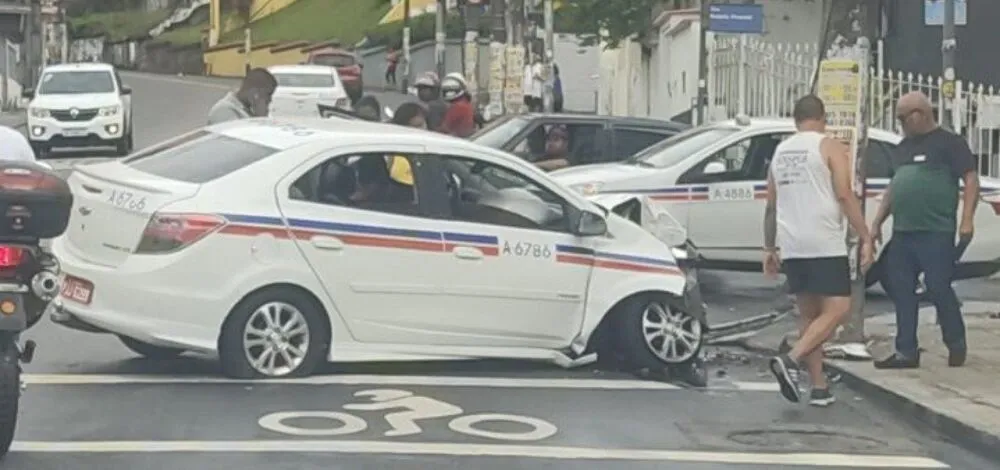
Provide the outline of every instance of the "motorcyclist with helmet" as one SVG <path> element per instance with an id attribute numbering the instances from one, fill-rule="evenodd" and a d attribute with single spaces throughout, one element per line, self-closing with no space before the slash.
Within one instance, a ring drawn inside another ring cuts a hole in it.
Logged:
<path id="1" fill-rule="evenodd" d="M 475 110 L 468 91 L 467 83 L 460 73 L 453 73 L 446 76 L 441 83 L 441 93 L 444 100 L 448 102 L 449 106 L 440 127 L 441 132 L 454 136 L 463 138 L 468 137 L 476 131 L 475 116 Z"/>
<path id="2" fill-rule="evenodd" d="M 448 109 L 448 105 L 441 97 L 441 84 L 438 75 L 433 72 L 427 72 L 415 81 L 415 86 L 418 97 L 425 107 L 427 111 L 427 128 L 433 130 L 439 130 L 443 122 L 446 113 Z"/>

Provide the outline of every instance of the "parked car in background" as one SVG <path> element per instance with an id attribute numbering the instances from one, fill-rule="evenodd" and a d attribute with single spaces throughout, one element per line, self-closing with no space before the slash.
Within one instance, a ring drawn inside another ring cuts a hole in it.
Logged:
<path id="1" fill-rule="evenodd" d="M 268 69 L 278 82 L 278 86 L 273 96 L 270 112 L 272 116 L 289 116 L 316 117 L 321 114 L 318 110 L 320 105 L 342 109 L 350 109 L 351 103 L 335 68 L 327 66 L 307 65 L 287 65 L 285 66 L 273 66 Z"/>
<path id="2" fill-rule="evenodd" d="M 697 248 L 704 268 L 743 271 L 760 271 L 763 242 L 763 216 L 766 197 L 766 174 L 776 147 L 782 140 L 796 132 L 792 119 L 732 119 L 693 129 L 653 146 L 625 161 L 563 169 L 550 173 L 554 179 L 586 195 L 625 194 L 643 195 L 663 204 L 670 214 L 686 224 L 687 236 Z M 956 272 L 957 279 L 989 276 L 1000 271 L 1000 178 L 981 177 L 982 204 L 977 205 L 975 216 L 977 234 L 959 261 Z M 897 134 L 882 129 L 870 129 L 865 161 L 867 178 L 867 214 L 870 223 L 889 183 L 892 171 L 890 156 L 901 139 Z M 885 275 L 884 248 L 892 242 L 887 238 L 880 256 L 868 274 L 867 285 L 883 281 Z M 891 217 L 884 233 L 891 234 Z"/>
<path id="3" fill-rule="evenodd" d="M 342 82 L 352 103 L 360 99 L 363 94 L 363 83 L 362 70 L 363 66 L 357 55 L 347 50 L 330 48 L 311 52 L 305 64 L 328 66 L 336 68 Z"/>
<path id="4" fill-rule="evenodd" d="M 546 132 L 554 125 L 564 125 L 569 132 L 569 149 L 573 165 L 580 165 L 618 161 L 629 157 L 650 146 L 689 128 L 687 124 L 655 119 L 570 113 L 530 113 L 525 114 L 501 116 L 469 138 L 479 144 L 507 151 L 532 161 L 544 153 Z"/>

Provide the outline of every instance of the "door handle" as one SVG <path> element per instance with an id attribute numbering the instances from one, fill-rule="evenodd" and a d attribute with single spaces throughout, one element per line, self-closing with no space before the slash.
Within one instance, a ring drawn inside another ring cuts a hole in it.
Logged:
<path id="1" fill-rule="evenodd" d="M 345 246 L 344 242 L 336 238 L 324 236 L 314 236 L 310 241 L 316 248 L 324 250 L 342 250 Z"/>
<path id="2" fill-rule="evenodd" d="M 476 248 L 460 246 L 453 249 L 453 253 L 457 258 L 467 260 L 478 260 L 483 259 L 484 255 L 482 251 Z"/>

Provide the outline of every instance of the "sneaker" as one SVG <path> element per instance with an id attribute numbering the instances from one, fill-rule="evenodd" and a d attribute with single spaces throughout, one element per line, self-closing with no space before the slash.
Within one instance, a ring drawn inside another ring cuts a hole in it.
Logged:
<path id="1" fill-rule="evenodd" d="M 897 352 L 887 358 L 873 362 L 876 369 L 914 369 L 920 367 L 920 357 L 919 353 L 913 357 L 907 357 Z"/>
<path id="2" fill-rule="evenodd" d="M 782 396 L 790 402 L 797 403 L 801 401 L 801 393 L 799 389 L 799 367 L 785 354 L 771 358 L 769 366 L 779 385 Z"/>
<path id="3" fill-rule="evenodd" d="M 824 389 L 815 389 L 811 390 L 809 404 L 813 406 L 821 407 L 825 407 L 833 404 L 836 400 L 828 388 Z"/>

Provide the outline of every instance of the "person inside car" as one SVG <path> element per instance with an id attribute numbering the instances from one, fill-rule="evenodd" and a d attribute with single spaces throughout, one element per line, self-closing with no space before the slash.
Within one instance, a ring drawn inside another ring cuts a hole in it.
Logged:
<path id="1" fill-rule="evenodd" d="M 349 198 L 351 202 L 363 206 L 377 204 L 401 204 L 412 203 L 414 199 L 413 187 L 401 184 L 392 180 L 385 157 L 370 155 L 365 155 L 360 157 L 355 166 L 357 184 L 354 192 Z"/>
<path id="2" fill-rule="evenodd" d="M 569 155 L 569 133 L 565 126 L 558 125 L 552 127 L 549 131 L 546 137 L 544 154 L 538 159 L 533 162 L 536 166 L 545 171 L 552 171 L 570 166 Z"/>
<path id="3" fill-rule="evenodd" d="M 441 87 L 443 98 L 450 103 L 441 126 L 441 131 L 450 135 L 463 138 L 470 137 L 475 131 L 475 113 L 465 80 L 457 72 L 449 75 L 442 81 Z"/>
<path id="4" fill-rule="evenodd" d="M 421 104 L 413 102 L 408 102 L 400 105 L 394 114 L 392 120 L 394 124 L 422 129 L 428 129 L 428 121 L 427 123 L 428 112 Z M 411 167 L 406 157 L 399 155 L 390 157 L 389 163 L 389 170 L 391 179 L 394 183 L 406 186 L 412 193 L 413 179 Z"/>

